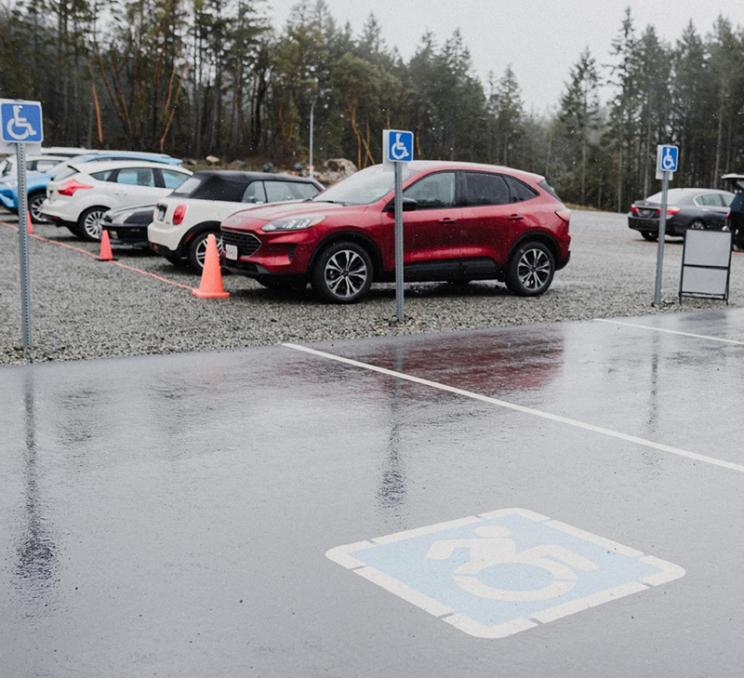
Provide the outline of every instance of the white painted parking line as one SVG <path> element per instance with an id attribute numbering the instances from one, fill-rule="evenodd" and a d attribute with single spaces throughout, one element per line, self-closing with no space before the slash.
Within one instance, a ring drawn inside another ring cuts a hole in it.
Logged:
<path id="1" fill-rule="evenodd" d="M 597 318 L 594 322 L 599 322 L 634 328 L 647 330 L 675 335 L 729 344 L 733 345 L 744 346 L 744 341 L 730 339 L 675 330 L 648 325 L 641 324 L 609 319 L 603 319 Z"/>
<path id="2" fill-rule="evenodd" d="M 638 437 L 589 423 L 499 399 L 381 367 L 292 343 L 282 343 L 284 347 L 350 366 L 363 369 L 429 387 L 460 396 L 563 424 L 673 455 L 744 474 L 744 465 L 720 459 L 710 456 Z"/>

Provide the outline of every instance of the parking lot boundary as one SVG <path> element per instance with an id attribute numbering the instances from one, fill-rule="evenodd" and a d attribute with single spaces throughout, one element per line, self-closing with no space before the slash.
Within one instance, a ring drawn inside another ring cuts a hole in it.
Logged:
<path id="1" fill-rule="evenodd" d="M 116 265 L 120 268 L 146 276 L 164 283 L 184 289 L 191 292 L 192 286 L 187 285 L 124 263 L 119 261 L 113 260 L 104 263 Z M 41 242 L 73 251 L 98 261 L 98 256 L 94 253 L 79 247 L 47 238 L 30 232 L 29 237 Z M 0 220 L 0 225 L 17 232 L 18 226 Z"/>
<path id="2" fill-rule="evenodd" d="M 641 324 L 618 320 L 597 318 L 594 322 L 597 322 L 653 331 L 699 339 L 740 346 L 744 346 L 744 341 L 729 339 L 720 337 L 716 337 L 708 335 L 702 335 L 693 333 Z"/>
<path id="3" fill-rule="evenodd" d="M 660 443 L 567 417 L 506 401 L 408 374 L 300 345 L 291 343 L 281 343 L 283 347 L 357 368 L 363 369 L 432 388 L 449 393 L 551 421 L 638 445 L 647 448 L 739 473 L 744 473 L 744 465 L 720 459 L 707 455 Z"/>

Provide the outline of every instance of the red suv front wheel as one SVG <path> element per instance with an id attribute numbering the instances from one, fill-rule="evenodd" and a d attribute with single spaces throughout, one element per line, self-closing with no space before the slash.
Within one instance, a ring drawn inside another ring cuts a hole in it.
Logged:
<path id="1" fill-rule="evenodd" d="M 373 271 L 372 263 L 369 255 L 363 247 L 353 242 L 339 242 L 329 246 L 321 252 L 315 264 L 312 274 L 312 285 L 315 292 L 325 300 L 335 303 L 353 303 L 366 295 L 372 283 Z"/>

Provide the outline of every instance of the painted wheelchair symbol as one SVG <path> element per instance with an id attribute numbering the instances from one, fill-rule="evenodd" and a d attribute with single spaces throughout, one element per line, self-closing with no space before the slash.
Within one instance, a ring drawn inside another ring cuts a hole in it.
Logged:
<path id="1" fill-rule="evenodd" d="M 674 171 L 676 163 L 675 159 L 672 154 L 672 149 L 669 147 L 665 147 L 661 162 L 663 171 Z"/>
<path id="2" fill-rule="evenodd" d="M 31 124 L 26 118 L 21 116 L 22 105 L 12 105 L 13 113 L 13 117 L 7 122 L 6 129 L 9 136 L 18 141 L 22 141 L 36 134 L 36 132 Z"/>
<path id="3" fill-rule="evenodd" d="M 538 601 L 547 600 L 564 595 L 573 589 L 577 580 L 576 570 L 586 572 L 599 569 L 595 563 L 559 545 L 541 545 L 519 552 L 515 543 L 509 536 L 510 532 L 507 528 L 496 526 L 483 526 L 474 530 L 478 538 L 444 540 L 433 543 L 426 556 L 431 560 L 448 560 L 459 550 L 468 550 L 471 559 L 457 568 L 452 576 L 460 588 L 478 597 L 513 602 Z M 499 565 L 520 565 L 542 569 L 551 575 L 552 581 L 541 588 L 533 590 L 500 589 L 486 584 L 477 576 L 488 568 Z"/>
<path id="4" fill-rule="evenodd" d="M 409 156 L 409 152 L 404 142 L 401 141 L 401 133 L 395 133 L 395 142 L 391 145 L 390 150 L 393 160 L 400 161 L 405 159 Z"/>

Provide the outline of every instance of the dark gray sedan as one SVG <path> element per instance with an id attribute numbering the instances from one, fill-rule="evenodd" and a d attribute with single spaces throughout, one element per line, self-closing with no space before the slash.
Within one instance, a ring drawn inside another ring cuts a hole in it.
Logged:
<path id="1" fill-rule="evenodd" d="M 148 249 L 147 228 L 153 220 L 153 213 L 155 205 L 146 205 L 110 210 L 105 213 L 101 221 L 101 227 L 108 231 L 111 244 L 115 246 L 127 246 L 144 249 Z"/>
<path id="2" fill-rule="evenodd" d="M 666 233 L 671 236 L 683 236 L 686 229 L 711 230 L 721 230 L 724 226 L 727 213 L 735 194 L 726 191 L 713 189 L 675 188 L 668 191 L 668 201 Z M 662 196 L 658 193 L 644 200 L 636 202 L 631 206 L 628 221 L 629 228 L 639 231 L 646 240 L 656 240 L 658 236 L 660 209 Z"/>

